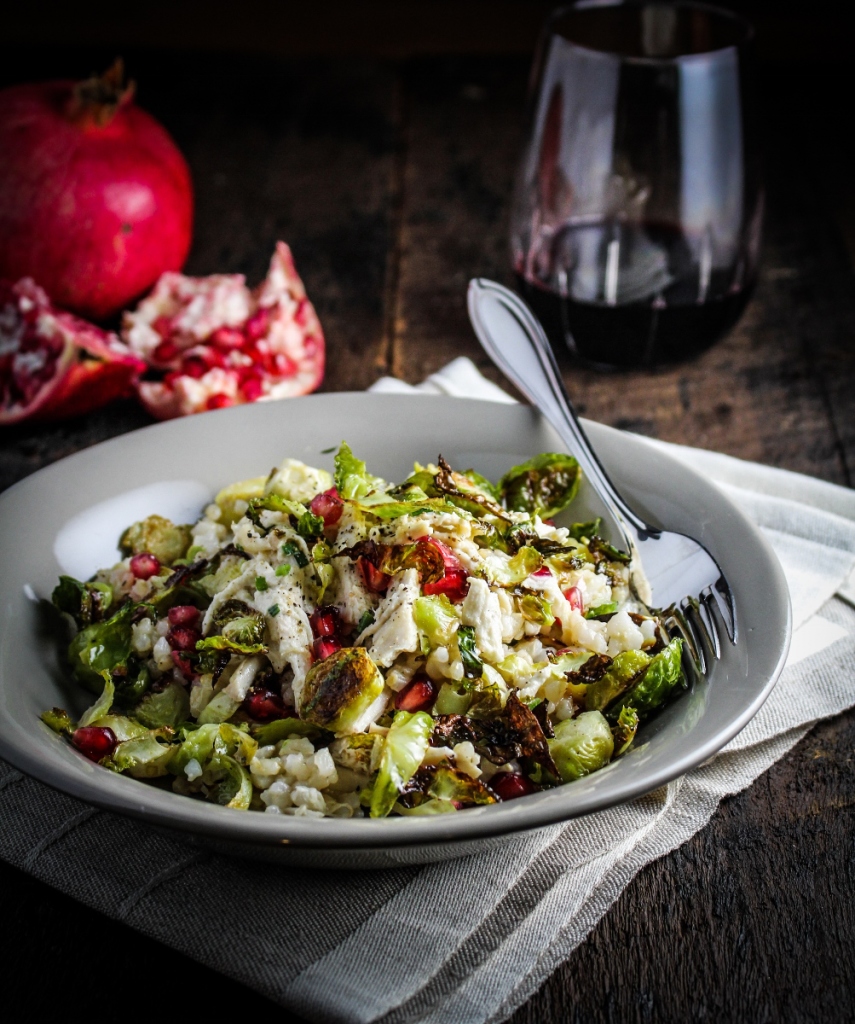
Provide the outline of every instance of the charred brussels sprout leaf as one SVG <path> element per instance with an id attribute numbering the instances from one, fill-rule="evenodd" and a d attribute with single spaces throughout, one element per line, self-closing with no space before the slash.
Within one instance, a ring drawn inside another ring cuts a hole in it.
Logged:
<path id="1" fill-rule="evenodd" d="M 56 707 L 52 709 L 44 712 L 40 717 L 42 721 L 50 728 L 61 735 L 70 735 L 74 730 L 74 725 L 67 711 Z"/>
<path id="2" fill-rule="evenodd" d="M 266 653 L 267 649 L 265 645 L 260 643 L 245 643 L 231 639 L 228 635 L 224 634 L 205 638 L 197 642 L 196 650 L 200 652 L 209 651 L 218 651 L 249 655 Z"/>
<path id="3" fill-rule="evenodd" d="M 315 739 L 323 734 L 323 730 L 309 722 L 304 721 L 297 718 L 287 717 L 256 726 L 251 727 L 252 734 L 260 746 L 275 744 L 292 736 L 300 736 Z"/>
<path id="4" fill-rule="evenodd" d="M 300 716 L 304 720 L 336 733 L 360 732 L 360 719 L 383 691 L 385 683 L 382 675 L 363 647 L 343 648 L 312 666 L 305 678 Z"/>
<path id="5" fill-rule="evenodd" d="M 525 619 L 539 625 L 544 629 L 551 627 L 555 621 L 555 617 L 552 612 L 550 601 L 539 595 L 525 594 L 520 601 L 520 611 Z"/>
<path id="6" fill-rule="evenodd" d="M 651 663 L 649 656 L 640 651 L 626 651 L 616 656 L 600 677 L 591 683 L 585 695 L 585 705 L 588 710 L 603 710 L 619 697 L 631 686 L 633 682 Z"/>
<path id="7" fill-rule="evenodd" d="M 175 525 L 168 519 L 157 515 L 153 515 L 127 528 L 120 538 L 119 545 L 121 552 L 125 556 L 147 552 L 153 555 L 164 565 L 170 565 L 177 560 L 184 557 L 192 541 L 191 528 L 186 525 Z"/>
<path id="8" fill-rule="evenodd" d="M 612 727 L 612 732 L 615 745 L 614 756 L 618 756 L 626 752 L 635 738 L 639 722 L 638 712 L 632 706 L 626 706 L 621 709 L 616 722 Z"/>
<path id="9" fill-rule="evenodd" d="M 374 818 L 387 816 L 392 810 L 399 795 L 420 766 L 428 748 L 434 720 L 427 713 L 398 711 L 385 738 L 377 779 L 374 783 L 371 796 L 370 816 Z"/>
<path id="10" fill-rule="evenodd" d="M 223 806 L 244 810 L 249 808 L 252 796 L 252 782 L 248 771 L 233 758 L 225 754 L 216 754 L 207 765 L 205 772 L 206 783 L 209 778 L 212 784 L 209 799 Z"/>
<path id="11" fill-rule="evenodd" d="M 335 486 L 340 496 L 345 499 L 369 504 L 386 500 L 385 490 L 386 486 L 385 481 L 368 473 L 365 462 L 356 458 L 347 444 L 343 441 L 335 458 Z"/>
<path id="12" fill-rule="evenodd" d="M 471 626 L 460 626 L 457 631 L 457 640 L 465 676 L 470 679 L 479 678 L 483 671 L 483 664 L 476 654 L 475 629 Z"/>
<path id="13" fill-rule="evenodd" d="M 609 561 L 615 561 L 627 564 L 632 560 L 630 554 L 616 547 L 599 536 L 594 536 L 590 541 L 588 547 L 590 552 L 596 559 L 598 555 L 602 558 Z"/>
<path id="14" fill-rule="evenodd" d="M 634 708 L 642 716 L 661 705 L 682 678 L 682 666 L 681 661 L 682 639 L 674 639 L 650 661 L 648 668 L 623 697 L 620 702 L 609 709 L 610 717 L 616 716 L 627 706 Z"/>
<path id="15" fill-rule="evenodd" d="M 592 538 L 597 535 L 602 525 L 602 518 L 598 517 L 594 520 L 585 522 L 573 523 L 568 528 L 571 537 L 578 541 Z"/>
<path id="16" fill-rule="evenodd" d="M 547 742 L 562 781 L 566 783 L 583 777 L 605 766 L 611 759 L 614 749 L 614 740 L 608 723 L 600 711 L 587 711 L 576 718 L 559 722 L 555 729 L 555 737 Z"/>
<path id="17" fill-rule="evenodd" d="M 52 602 L 57 609 L 72 616 L 80 630 L 105 619 L 112 603 L 112 590 L 109 585 L 101 583 L 82 583 L 69 576 L 60 576 L 59 583 L 52 593 Z"/>
<path id="18" fill-rule="evenodd" d="M 545 518 L 552 517 L 570 504 L 577 492 L 580 479 L 580 469 L 576 459 L 569 455 L 554 453 L 542 453 L 511 469 L 499 482 L 499 491 L 506 507 L 511 510 L 537 514 Z"/>
<path id="19" fill-rule="evenodd" d="M 236 600 L 228 600 L 220 607 L 212 618 L 210 629 L 211 635 L 201 642 L 197 649 L 237 650 L 241 653 L 260 653 L 264 636 L 265 616 L 243 602 Z M 209 642 L 220 636 L 225 643 L 220 645 Z M 246 650 L 257 646 L 258 649 Z"/>
<path id="20" fill-rule="evenodd" d="M 552 759 L 547 739 L 535 714 L 512 693 L 508 698 L 501 715 L 490 719 L 472 720 L 469 724 L 475 735 L 476 748 L 494 764 L 501 765 L 520 757 L 529 758 L 557 777 L 558 771 Z"/>
<path id="21" fill-rule="evenodd" d="M 417 569 L 421 586 L 441 580 L 445 574 L 445 563 L 441 550 L 432 544 L 415 543 L 404 545 L 395 545 L 382 548 L 377 567 L 383 572 L 392 575 L 410 568 Z"/>
<path id="22" fill-rule="evenodd" d="M 190 713 L 189 697 L 185 688 L 173 682 L 157 693 L 152 693 L 145 697 L 133 711 L 134 717 L 141 723 L 149 728 L 157 728 L 163 726 L 175 728 L 189 717 Z"/>

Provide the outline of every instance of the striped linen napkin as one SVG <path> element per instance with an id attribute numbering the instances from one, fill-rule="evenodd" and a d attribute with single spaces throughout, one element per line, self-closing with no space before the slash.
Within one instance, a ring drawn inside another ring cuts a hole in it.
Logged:
<path id="1" fill-rule="evenodd" d="M 708 821 L 723 797 L 745 788 L 803 737 L 814 722 L 855 705 L 855 580 L 855 493 L 828 483 L 715 454 L 651 441 L 715 481 L 762 529 L 782 563 L 792 594 L 795 634 L 786 669 L 768 701 L 747 727 L 712 761 L 634 803 L 516 837 L 500 851 L 429 866 L 360 873 L 323 872 L 233 860 L 191 848 L 140 823 L 100 811 L 39 784 L 0 762 L 0 856 L 49 884 L 253 988 L 310 1021 L 455 1024 L 499 1023 L 528 998 L 585 937 L 641 867 L 685 842 Z M 513 402 L 465 359 L 457 359 L 416 390 Z M 373 391 L 414 390 L 401 382 L 384 378 Z M 263 927 L 252 927 L 251 907 L 264 907 Z M 224 921 L 242 923 L 223 941 Z M 441 896 L 442 915 L 423 913 Z"/>

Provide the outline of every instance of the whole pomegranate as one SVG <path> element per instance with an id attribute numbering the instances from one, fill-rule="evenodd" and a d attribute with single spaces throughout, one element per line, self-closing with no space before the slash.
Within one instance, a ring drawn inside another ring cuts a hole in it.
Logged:
<path id="1" fill-rule="evenodd" d="M 0 91 L 0 278 L 33 277 L 58 306 L 97 320 L 107 318 L 149 289 L 164 271 L 180 269 L 189 251 L 192 224 L 192 187 L 187 163 L 163 126 L 132 103 L 133 83 L 124 86 L 121 60 L 103 75 L 80 83 L 57 81 L 16 86 Z"/>

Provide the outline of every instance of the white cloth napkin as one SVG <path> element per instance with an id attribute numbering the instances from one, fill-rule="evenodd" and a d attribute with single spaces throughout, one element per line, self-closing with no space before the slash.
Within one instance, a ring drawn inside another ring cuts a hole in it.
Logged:
<path id="1" fill-rule="evenodd" d="M 752 722 L 711 762 L 636 802 L 517 837 L 500 851 L 441 864 L 367 873 L 324 873 L 237 861 L 194 850 L 139 823 L 96 810 L 34 782 L 0 762 L 0 856 L 79 899 L 240 980 L 311 1021 L 456 1024 L 500 1022 L 533 993 L 594 926 L 633 877 L 645 865 L 686 841 L 708 821 L 722 798 L 745 787 L 792 747 L 816 721 L 855 704 L 855 589 L 849 577 L 855 566 L 855 493 L 802 476 L 742 462 L 721 455 L 668 445 L 666 450 L 712 478 L 762 528 L 782 562 L 792 594 L 796 631 L 788 665 L 772 695 Z M 480 375 L 472 362 L 459 358 L 415 390 L 512 402 L 511 398 Z M 414 390 L 385 377 L 373 391 Z"/>

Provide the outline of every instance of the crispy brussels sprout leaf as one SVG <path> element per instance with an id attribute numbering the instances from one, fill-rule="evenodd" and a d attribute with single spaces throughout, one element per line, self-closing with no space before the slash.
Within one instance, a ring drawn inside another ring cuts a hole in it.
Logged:
<path id="1" fill-rule="evenodd" d="M 578 463 L 572 456 L 555 453 L 542 453 L 511 469 L 499 483 L 499 491 L 506 507 L 511 510 L 538 514 L 545 518 L 553 517 L 571 503 L 577 492 L 581 474 Z"/>
<path id="2" fill-rule="evenodd" d="M 233 599 L 224 602 L 214 615 L 212 619 L 209 632 L 216 635 L 221 635 L 233 645 L 253 646 L 262 644 L 265 626 L 265 617 L 250 606 L 241 601 Z M 243 650 L 241 653 L 250 653 Z"/>
<path id="3" fill-rule="evenodd" d="M 421 586 L 441 580 L 445 574 L 445 561 L 439 548 L 432 544 L 414 543 L 412 544 L 386 546 L 380 549 L 380 555 L 377 566 L 381 571 L 391 575 L 410 568 L 417 569 Z"/>
<path id="4" fill-rule="evenodd" d="M 69 646 L 68 655 L 74 675 L 82 685 L 96 692 L 101 692 L 102 672 L 126 666 L 131 656 L 131 618 L 134 611 L 133 605 L 126 604 L 108 620 L 88 626 L 76 635 Z"/>
<path id="5" fill-rule="evenodd" d="M 602 675 L 588 686 L 585 696 L 585 705 L 588 710 L 603 710 L 619 697 L 631 686 L 633 682 L 651 663 L 650 657 L 642 651 L 630 650 L 617 655 Z"/>
<path id="6" fill-rule="evenodd" d="M 432 649 L 450 644 L 461 622 L 454 607 L 446 595 L 441 595 L 423 596 L 416 599 L 413 605 L 413 617 L 417 627 L 427 638 Z M 421 545 L 426 548 L 431 545 Z"/>
<path id="7" fill-rule="evenodd" d="M 133 719 L 124 715 L 108 714 L 101 717 L 96 721 L 99 727 L 111 729 L 119 742 L 146 737 L 150 735 L 151 730 Z"/>
<path id="8" fill-rule="evenodd" d="M 483 671 L 483 664 L 476 652 L 475 628 L 471 626 L 460 626 L 457 631 L 457 642 L 464 668 L 464 675 L 469 679 L 479 678 Z"/>
<path id="9" fill-rule="evenodd" d="M 245 514 L 246 507 L 251 499 L 263 496 L 267 477 L 256 477 L 227 486 L 216 495 L 215 502 L 221 510 L 220 522 L 226 526 L 230 526 Z"/>
<path id="10" fill-rule="evenodd" d="M 359 719 L 382 693 L 385 685 L 384 678 L 364 648 L 343 648 L 311 667 L 304 682 L 300 718 L 335 733 L 356 732 Z"/>
<path id="11" fill-rule="evenodd" d="M 588 711 L 575 718 L 560 722 L 555 728 L 555 737 L 547 742 L 562 782 L 571 782 L 604 767 L 611 759 L 614 749 L 614 740 L 608 723 L 600 711 Z"/>
<path id="12" fill-rule="evenodd" d="M 502 714 L 493 718 L 474 720 L 470 723 L 476 738 L 475 744 L 478 751 L 494 764 L 501 765 L 520 757 L 526 757 L 540 764 L 553 775 L 557 776 L 557 770 L 552 760 L 548 743 L 541 726 L 533 712 L 519 700 L 515 693 L 510 693 Z"/>
<path id="13" fill-rule="evenodd" d="M 623 550 L 619 549 L 599 536 L 595 536 L 589 540 L 588 548 L 590 552 L 595 558 L 599 556 L 603 559 L 628 564 L 631 560 L 631 555 Z"/>
<path id="14" fill-rule="evenodd" d="M 428 747 L 433 725 L 432 717 L 424 712 L 411 713 L 400 710 L 395 716 L 388 734 L 385 738 L 378 775 L 374 783 L 371 797 L 370 814 L 372 818 L 385 817 L 390 813 L 399 795 L 420 766 Z"/>
<path id="15" fill-rule="evenodd" d="M 463 474 L 455 473 L 441 454 L 438 459 L 439 467 L 433 481 L 433 489 L 447 498 L 449 502 L 479 518 L 487 514 L 503 519 L 507 518 L 506 511 L 497 501 L 494 495 L 475 484 Z M 426 488 L 427 493 L 431 494 L 431 488 Z M 482 477 L 485 483 L 490 484 Z"/>
<path id="16" fill-rule="evenodd" d="M 554 624 L 555 620 L 549 600 L 540 595 L 525 594 L 520 601 L 520 611 L 525 619 L 541 626 L 542 629 L 547 629 Z"/>
<path id="17" fill-rule="evenodd" d="M 112 602 L 112 588 L 106 583 L 82 583 L 71 576 L 59 576 L 59 582 L 52 594 L 51 601 L 57 609 L 72 616 L 80 630 L 106 618 Z"/>
<path id="18" fill-rule="evenodd" d="M 506 564 L 492 562 L 488 570 L 494 582 L 503 587 L 512 587 L 520 584 L 543 565 L 543 556 L 535 549 L 527 545 L 520 548 L 510 559 Z"/>
<path id="19" fill-rule="evenodd" d="M 209 760 L 216 754 L 227 754 L 243 765 L 248 764 L 258 749 L 258 742 L 245 731 L 229 723 L 217 724 L 211 723 L 194 728 L 185 727 L 181 729 L 182 741 L 174 750 L 168 766 L 171 773 L 177 775 L 182 773 L 189 762 L 194 759 L 204 768 Z"/>
<path id="20" fill-rule="evenodd" d="M 473 699 L 473 694 L 470 687 L 443 681 L 436 699 L 433 710 L 436 715 L 443 716 L 458 716 L 463 715 L 468 711 Z"/>
<path id="21" fill-rule="evenodd" d="M 605 618 L 615 614 L 618 610 L 618 606 L 616 602 L 608 602 L 594 607 L 585 612 L 585 618 L 589 620 Z"/>
<path id="22" fill-rule="evenodd" d="M 251 733 L 260 746 L 275 744 L 291 736 L 300 736 L 314 739 L 324 734 L 323 730 L 309 722 L 296 718 L 288 717 L 251 727 Z"/>
<path id="23" fill-rule="evenodd" d="M 340 496 L 345 499 L 369 505 L 387 501 L 385 481 L 368 473 L 365 462 L 356 458 L 347 444 L 343 441 L 335 458 L 335 486 Z"/>
<path id="24" fill-rule="evenodd" d="M 578 541 L 585 539 L 589 539 L 597 536 L 602 525 L 602 518 L 598 516 L 595 520 L 584 522 L 573 523 L 568 528 L 571 537 Z"/>
<path id="25" fill-rule="evenodd" d="M 131 738 L 119 743 L 111 756 L 102 762 L 107 767 L 118 772 L 125 772 L 136 778 L 150 778 L 168 775 L 168 764 L 175 750 L 174 746 L 160 743 L 151 734 L 141 737 Z"/>
<path id="26" fill-rule="evenodd" d="M 175 525 L 168 519 L 157 515 L 153 515 L 128 527 L 119 539 L 119 547 L 124 556 L 146 552 L 152 554 L 164 565 L 172 565 L 176 560 L 184 557 L 192 541 L 191 528 L 186 525 Z"/>
<path id="27" fill-rule="evenodd" d="M 79 728 L 90 726 L 109 713 L 115 698 L 115 686 L 109 671 L 103 670 L 100 674 L 103 681 L 103 690 L 95 702 L 80 718 L 78 724 Z"/>
<path id="28" fill-rule="evenodd" d="M 678 638 L 673 640 L 649 662 L 649 667 L 622 698 L 619 703 L 609 708 L 610 717 L 618 716 L 624 707 L 631 706 L 642 716 L 660 706 L 670 694 L 682 677 L 682 640 Z"/>
<path id="29" fill-rule="evenodd" d="M 246 655 L 262 654 L 267 652 L 267 648 L 264 644 L 258 643 L 245 644 L 232 639 L 224 634 L 203 638 L 196 643 L 196 651 L 220 651 Z"/>
<path id="30" fill-rule="evenodd" d="M 67 711 L 56 707 L 42 713 L 40 717 L 43 722 L 50 728 L 61 735 L 70 735 L 74 730 L 74 725 Z"/>
<path id="31" fill-rule="evenodd" d="M 612 727 L 615 748 L 614 757 L 624 754 L 632 743 L 636 734 L 639 722 L 638 712 L 632 706 L 626 706 L 621 709 L 616 722 Z"/>
<path id="32" fill-rule="evenodd" d="M 206 767 L 205 772 L 206 782 L 209 777 L 214 782 L 209 799 L 223 806 L 244 810 L 249 808 L 252 796 L 252 782 L 248 771 L 233 758 L 225 754 L 215 754 Z"/>
<path id="33" fill-rule="evenodd" d="M 431 773 L 432 777 L 426 791 L 429 797 L 459 805 L 468 806 L 491 804 L 496 802 L 496 797 L 482 782 L 452 768 L 441 764 Z"/>
<path id="34" fill-rule="evenodd" d="M 185 688 L 177 683 L 171 682 L 162 691 L 148 694 L 135 708 L 133 714 L 138 721 L 149 728 L 157 728 L 163 726 L 175 728 L 189 717 L 190 713 L 189 697 Z"/>
<path id="35" fill-rule="evenodd" d="M 207 725 L 227 722 L 240 707 L 241 701 L 233 697 L 224 690 L 213 697 L 198 716 L 197 720 L 200 725 Z"/>

